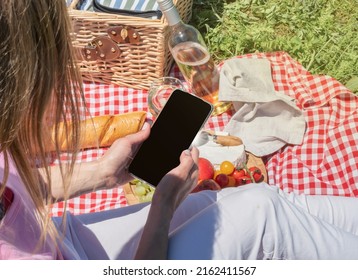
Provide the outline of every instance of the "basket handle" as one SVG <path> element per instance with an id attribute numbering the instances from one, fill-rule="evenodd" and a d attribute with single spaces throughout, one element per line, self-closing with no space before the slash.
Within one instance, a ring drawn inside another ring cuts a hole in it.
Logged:
<path id="1" fill-rule="evenodd" d="M 79 60 L 83 60 L 90 61 L 100 60 L 104 61 L 111 60 L 118 58 L 121 53 L 121 51 L 117 44 L 107 36 L 99 36 L 92 40 L 87 46 L 81 47 L 77 47 L 77 55 Z"/>

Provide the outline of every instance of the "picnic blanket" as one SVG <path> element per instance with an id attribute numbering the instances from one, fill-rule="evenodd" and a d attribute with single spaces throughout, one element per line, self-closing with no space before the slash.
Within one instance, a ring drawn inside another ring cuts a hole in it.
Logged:
<path id="1" fill-rule="evenodd" d="M 326 76 L 317 76 L 311 74 L 285 52 L 274 52 L 242 55 L 237 58 L 265 58 L 270 61 L 273 81 L 275 87 L 275 91 L 292 97 L 305 116 L 307 127 L 302 145 L 286 145 L 278 151 L 264 158 L 268 174 L 268 182 L 273 185 L 277 185 L 286 192 L 302 193 L 316 195 L 358 196 L 358 124 L 358 97 L 333 78 Z M 85 97 L 88 103 L 88 111 L 92 116 L 123 113 L 136 110 L 147 110 L 147 91 L 120 87 L 113 85 L 85 82 L 84 87 Z M 66 210 L 76 214 L 94 212 L 127 206 L 127 203 L 121 185 L 111 190 L 102 190 L 83 195 L 69 200 Z M 221 115 L 210 117 L 205 128 L 222 131 L 235 111 L 229 111 Z M 104 153 L 105 149 L 81 151 L 78 161 L 93 161 Z M 53 204 L 52 212 L 54 216 L 62 215 L 64 208 L 64 202 Z M 174 66 L 170 75 L 184 80 L 178 68 Z M 63 154 L 63 159 L 66 160 L 67 155 Z"/>

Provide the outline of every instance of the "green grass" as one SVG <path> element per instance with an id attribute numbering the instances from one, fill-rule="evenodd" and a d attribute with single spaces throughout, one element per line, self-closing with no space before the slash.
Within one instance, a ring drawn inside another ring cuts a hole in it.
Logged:
<path id="1" fill-rule="evenodd" d="M 247 53 L 261 52 L 284 51 L 299 62 L 309 71 L 313 74 L 322 74 L 331 76 L 343 83 L 354 92 L 358 93 L 358 13 L 357 0 L 211 0 L 194 0 L 192 24 L 200 30 L 215 61 L 218 62 L 231 57 Z"/>

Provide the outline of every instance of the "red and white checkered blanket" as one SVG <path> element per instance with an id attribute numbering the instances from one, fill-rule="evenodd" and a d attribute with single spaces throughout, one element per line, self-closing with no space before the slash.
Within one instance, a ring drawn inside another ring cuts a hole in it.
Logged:
<path id="1" fill-rule="evenodd" d="M 313 76 L 285 52 L 261 54 L 250 54 L 242 56 L 248 58 L 266 58 L 271 61 L 272 76 L 276 91 L 288 95 L 296 100 L 298 106 L 304 113 L 307 124 L 307 128 L 304 139 L 303 144 L 299 146 L 292 146 L 288 145 L 270 156 L 263 158 L 267 168 L 269 183 L 276 185 L 288 192 L 292 192 L 319 195 L 358 196 L 358 130 L 358 97 L 352 93 L 340 83 L 328 76 Z M 84 89 L 89 111 L 93 116 L 123 113 L 136 110 L 147 110 L 147 91 L 125 88 L 114 85 L 91 83 L 84 83 Z M 75 214 L 93 212 L 122 207 L 127 205 L 121 186 L 116 189 L 98 191 L 68 200 L 67 210 Z M 232 116 L 234 112 L 230 111 L 219 116 L 211 117 L 207 123 L 206 128 L 217 130 L 222 130 Z M 105 149 L 83 151 L 79 157 L 79 161 L 91 161 L 102 155 Z M 64 203 L 58 203 L 53 206 L 53 216 L 62 215 Z M 177 67 L 173 67 L 171 75 L 183 79 Z"/>

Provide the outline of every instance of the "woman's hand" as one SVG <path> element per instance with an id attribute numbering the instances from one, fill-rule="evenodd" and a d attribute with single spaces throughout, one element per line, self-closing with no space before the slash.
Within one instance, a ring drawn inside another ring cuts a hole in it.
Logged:
<path id="1" fill-rule="evenodd" d="M 165 175 L 156 188 L 152 201 L 150 210 L 148 216 L 135 257 L 137 259 L 166 259 L 168 248 L 168 240 L 169 228 L 171 220 L 175 211 L 180 204 L 193 189 L 196 185 L 198 177 L 198 150 L 194 147 L 192 151 L 185 151 L 181 154 L 179 166 L 175 168 Z"/>
<path id="2" fill-rule="evenodd" d="M 196 186 L 198 178 L 198 160 L 199 154 L 198 149 L 194 147 L 191 151 L 187 150 L 182 153 L 180 157 L 180 165 L 175 168 L 165 175 L 156 188 L 153 198 L 153 204 L 158 203 L 166 205 L 174 211 L 185 198 L 193 189 Z"/>
<path id="3" fill-rule="evenodd" d="M 51 191 L 53 198 L 57 201 L 59 201 L 93 191 L 101 189 L 113 188 L 118 184 L 123 184 L 132 179 L 127 170 L 130 161 L 138 147 L 150 134 L 150 125 L 146 123 L 141 131 L 131 135 L 122 138 L 115 141 L 103 157 L 95 161 L 80 163 L 75 164 L 72 176 L 65 197 L 64 183 L 61 174 L 61 169 L 56 165 L 50 168 L 52 186 Z M 45 184 L 47 178 L 45 170 L 40 168 L 38 171 L 43 177 Z"/>
<path id="4" fill-rule="evenodd" d="M 102 172 L 105 183 L 107 188 L 111 188 L 118 184 L 122 184 L 126 183 L 132 179 L 127 170 L 127 168 L 132 158 L 142 142 L 147 139 L 150 133 L 150 127 L 149 123 L 145 123 L 141 131 L 116 140 L 104 155 L 103 157 L 98 160 L 98 167 L 100 172 Z"/>

